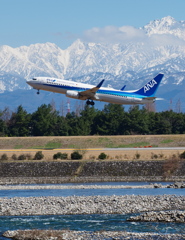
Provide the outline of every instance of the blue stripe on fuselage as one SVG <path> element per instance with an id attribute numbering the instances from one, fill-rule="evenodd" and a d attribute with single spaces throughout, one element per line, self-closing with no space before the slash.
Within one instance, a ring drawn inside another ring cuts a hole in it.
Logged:
<path id="1" fill-rule="evenodd" d="M 130 92 L 126 92 L 113 90 L 104 89 L 100 89 L 95 93 L 106 94 L 118 96 L 134 97 L 137 98 L 143 98 L 146 97 L 135 93 Z M 55 84 L 57 85 L 49 84 L 43 84 L 43 85 L 56 88 L 65 89 L 66 91 L 69 90 L 75 91 L 79 92 L 88 90 L 91 88 L 82 88 L 74 86 L 75 87 L 71 86 L 66 86 L 62 85 L 62 86 Z"/>

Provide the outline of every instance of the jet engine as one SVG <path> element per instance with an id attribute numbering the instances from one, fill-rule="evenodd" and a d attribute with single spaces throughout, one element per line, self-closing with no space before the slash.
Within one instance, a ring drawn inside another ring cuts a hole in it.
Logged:
<path id="1" fill-rule="evenodd" d="M 77 91 L 67 90 L 66 92 L 66 96 L 72 98 L 78 99 L 79 97 L 79 93 Z"/>

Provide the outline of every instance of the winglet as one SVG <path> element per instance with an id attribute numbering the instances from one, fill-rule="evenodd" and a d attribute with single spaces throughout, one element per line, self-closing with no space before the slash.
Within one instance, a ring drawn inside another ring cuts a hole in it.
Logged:
<path id="1" fill-rule="evenodd" d="M 126 85 L 125 85 L 119 90 L 123 91 L 125 89 Z"/>
<path id="2" fill-rule="evenodd" d="M 95 87 L 99 89 L 102 85 L 105 80 L 104 78 L 103 80 Z"/>
<path id="3" fill-rule="evenodd" d="M 85 97 L 83 96 L 87 97 L 84 99 L 88 99 L 86 98 L 90 99 L 94 98 L 94 96 L 99 89 L 102 85 L 105 79 L 103 79 L 97 86 L 87 90 L 79 92 L 79 94 L 81 97 Z"/>

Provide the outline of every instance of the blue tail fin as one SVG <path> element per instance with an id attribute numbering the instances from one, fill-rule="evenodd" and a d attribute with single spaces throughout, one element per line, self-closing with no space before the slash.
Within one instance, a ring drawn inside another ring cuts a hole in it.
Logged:
<path id="1" fill-rule="evenodd" d="M 156 77 L 151 80 L 140 89 L 134 92 L 134 93 L 148 97 L 150 97 L 154 95 L 157 90 L 162 79 L 164 75 L 165 74 L 158 74 Z"/>

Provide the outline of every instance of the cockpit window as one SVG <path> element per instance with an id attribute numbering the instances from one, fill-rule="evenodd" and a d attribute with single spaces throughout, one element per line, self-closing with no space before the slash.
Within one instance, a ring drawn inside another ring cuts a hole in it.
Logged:
<path id="1" fill-rule="evenodd" d="M 36 78 L 32 78 L 32 80 L 38 80 Z"/>

